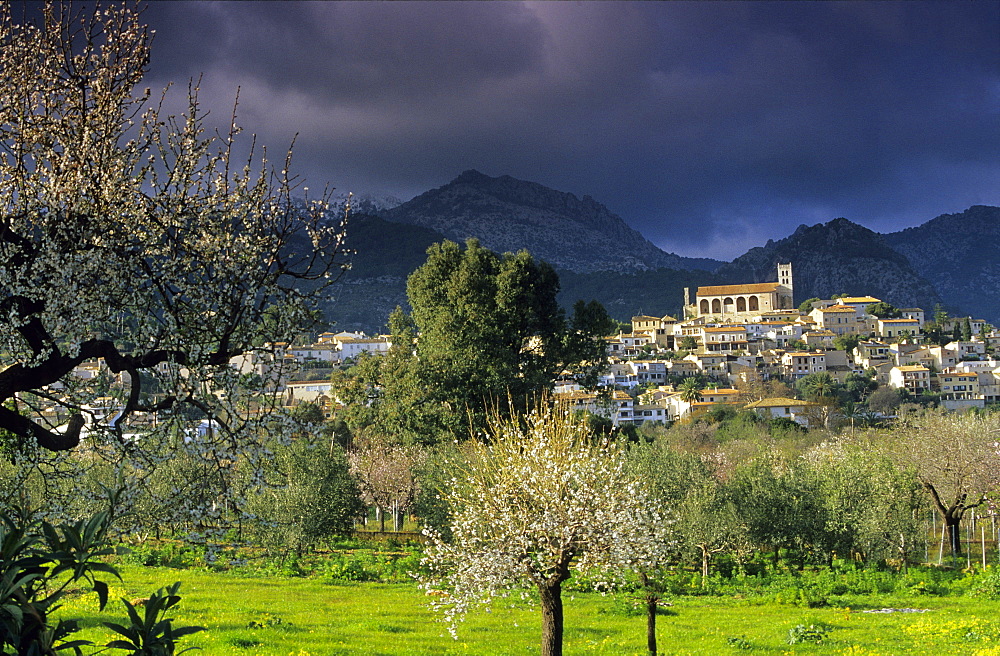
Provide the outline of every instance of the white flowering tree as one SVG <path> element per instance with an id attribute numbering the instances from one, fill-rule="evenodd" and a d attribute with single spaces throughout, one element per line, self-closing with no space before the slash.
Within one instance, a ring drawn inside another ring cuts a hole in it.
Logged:
<path id="1" fill-rule="evenodd" d="M 376 508 L 380 522 L 380 531 L 385 532 L 385 515 L 388 510 L 393 516 L 394 530 L 401 530 L 401 513 L 412 505 L 419 491 L 419 482 L 415 473 L 426 458 L 427 451 L 419 445 L 405 445 L 394 443 L 382 436 L 370 432 L 356 437 L 348 455 L 350 471 L 356 476 L 363 501 Z"/>
<path id="2" fill-rule="evenodd" d="M 651 569 L 661 564 L 671 549 L 669 521 L 651 501 L 638 480 L 628 473 L 622 448 L 618 443 L 593 440 L 584 421 L 561 408 L 542 405 L 526 416 L 492 420 L 487 440 L 470 442 L 468 454 L 446 495 L 452 514 L 452 541 L 446 542 L 434 533 L 423 562 L 430 572 L 422 586 L 436 597 L 433 605 L 444 613 L 454 636 L 458 619 L 470 608 L 510 594 L 537 595 L 542 607 L 542 656 L 557 656 L 562 653 L 563 620 L 562 585 L 575 571 L 606 574 L 607 584 L 614 584 L 628 569 Z"/>
<path id="3" fill-rule="evenodd" d="M 222 468 L 254 451 L 243 440 L 256 438 L 275 401 L 248 387 L 250 369 L 271 357 L 267 343 L 288 340 L 316 317 L 318 296 L 337 270 L 343 225 L 327 220 L 326 196 L 316 203 L 292 199 L 299 183 L 288 172 L 290 152 L 276 168 L 249 142 L 238 157 L 236 118 L 224 134 L 207 134 L 195 84 L 190 85 L 186 113 L 168 117 L 159 98 L 140 86 L 149 60 L 151 34 L 128 3 L 78 13 L 68 4 L 45 4 L 37 24 L 11 17 L 11 3 L 3 3 L 0 14 L 0 423 L 9 453 L 74 451 L 85 437 L 95 453 L 146 451 L 128 476 L 138 475 L 172 452 L 151 438 L 136 440 L 135 433 L 172 435 L 175 442 L 196 440 L 203 462 Z M 81 374 L 91 362 L 100 375 Z M 241 356 L 244 372 L 230 365 Z"/>

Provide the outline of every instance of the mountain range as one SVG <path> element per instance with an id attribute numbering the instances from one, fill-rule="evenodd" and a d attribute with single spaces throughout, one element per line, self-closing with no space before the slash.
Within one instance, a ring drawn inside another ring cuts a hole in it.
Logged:
<path id="1" fill-rule="evenodd" d="M 354 252 L 351 269 L 334 289 L 325 308 L 326 318 L 340 330 L 383 331 L 388 315 L 398 305 L 406 306 L 405 285 L 407 275 L 424 261 L 427 247 L 446 238 L 460 242 L 475 236 L 484 246 L 499 252 L 525 249 L 558 269 L 561 285 L 560 299 L 567 308 L 578 299 L 601 301 L 614 317 L 625 322 L 636 313 L 680 315 L 685 289 L 699 286 L 776 280 L 777 262 L 792 262 L 796 303 L 811 297 L 828 298 L 835 293 L 870 294 L 900 307 L 922 307 L 930 313 L 939 303 L 953 314 L 971 314 L 1000 325 L 1000 207 L 974 206 L 958 214 L 941 215 L 919 226 L 895 233 L 879 234 L 841 217 L 813 226 L 800 225 L 789 237 L 750 249 L 729 263 L 707 258 L 689 258 L 662 251 L 598 201 L 507 176 L 491 177 L 470 169 L 447 184 L 400 204 L 362 203 L 350 219 L 347 244 Z"/>

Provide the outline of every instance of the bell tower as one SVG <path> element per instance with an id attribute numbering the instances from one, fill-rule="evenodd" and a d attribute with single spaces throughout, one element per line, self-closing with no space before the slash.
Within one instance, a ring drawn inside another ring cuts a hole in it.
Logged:
<path id="1" fill-rule="evenodd" d="M 779 303 L 782 308 L 789 309 L 794 306 L 792 264 L 790 262 L 786 264 L 777 263 L 778 282 L 779 286 L 784 289 L 779 289 Z"/>
<path id="2" fill-rule="evenodd" d="M 793 291 L 792 263 L 784 264 L 779 264 L 777 265 L 778 277 L 778 284 L 788 288 L 789 292 Z"/>

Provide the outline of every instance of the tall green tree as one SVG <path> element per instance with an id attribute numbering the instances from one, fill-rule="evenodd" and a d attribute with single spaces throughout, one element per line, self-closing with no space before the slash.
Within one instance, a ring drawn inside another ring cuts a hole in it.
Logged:
<path id="1" fill-rule="evenodd" d="M 948 320 L 949 316 L 948 312 L 946 311 L 940 303 L 935 305 L 933 316 L 933 321 L 939 325 L 944 324 Z"/>
<path id="2" fill-rule="evenodd" d="M 687 377 L 682 381 L 678 387 L 678 391 L 682 400 L 689 403 L 697 402 L 700 398 L 705 388 L 704 382 L 698 377 Z"/>
<path id="3" fill-rule="evenodd" d="M 817 297 L 813 297 L 803 301 L 799 306 L 798 309 L 800 313 L 807 314 L 812 311 L 814 303 L 822 300 Z"/>
<path id="4" fill-rule="evenodd" d="M 972 331 L 970 319 L 969 317 L 965 317 L 962 323 L 962 341 L 970 341 L 972 337 Z"/>
<path id="5" fill-rule="evenodd" d="M 843 334 L 835 337 L 833 341 L 833 345 L 835 349 L 845 351 L 849 354 L 857 347 L 861 340 L 861 336 L 856 334 Z"/>
<path id="6" fill-rule="evenodd" d="M 844 389 L 850 396 L 850 400 L 857 402 L 861 402 L 867 399 L 878 387 L 878 383 L 868 375 L 864 374 L 850 373 L 846 378 L 844 385 Z"/>
<path id="7" fill-rule="evenodd" d="M 806 396 L 810 400 L 816 400 L 836 397 L 842 386 L 829 373 L 821 372 L 805 375 L 796 382 L 796 388 Z"/>
<path id="8" fill-rule="evenodd" d="M 368 379 L 361 389 L 367 389 L 368 421 L 379 425 L 381 432 L 405 440 L 429 443 L 468 436 L 468 428 L 481 429 L 486 415 L 494 408 L 524 409 L 532 399 L 550 389 L 556 376 L 566 368 L 584 378 L 595 377 L 606 361 L 606 348 L 602 338 L 614 324 L 599 302 L 577 303 L 569 319 L 556 301 L 559 285 L 558 276 L 549 264 L 532 257 L 527 251 L 498 255 L 471 239 L 463 247 L 449 240 L 429 248 L 427 262 L 411 274 L 406 288 L 411 314 L 397 310 L 390 319 L 393 347 L 385 359 L 367 363 L 363 373 Z"/>

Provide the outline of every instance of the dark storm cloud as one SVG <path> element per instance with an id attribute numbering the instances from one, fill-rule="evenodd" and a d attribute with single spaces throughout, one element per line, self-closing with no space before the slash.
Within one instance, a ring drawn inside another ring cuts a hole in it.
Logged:
<path id="1" fill-rule="evenodd" d="M 446 182 L 466 168 L 511 175 L 599 199 L 667 250 L 731 257 L 764 240 L 785 236 L 797 225 L 843 216 L 885 232 L 979 203 L 1000 204 L 997 119 L 1000 102 L 1000 4 L 994 2 L 650 3 L 306 3 L 152 3 L 146 17 L 156 30 L 152 79 L 182 81 L 203 72 L 202 99 L 223 117 L 240 85 L 241 122 L 272 147 L 281 148 L 298 132 L 297 161 L 313 185 L 328 180 L 345 190 L 392 193 L 404 198 Z"/>

